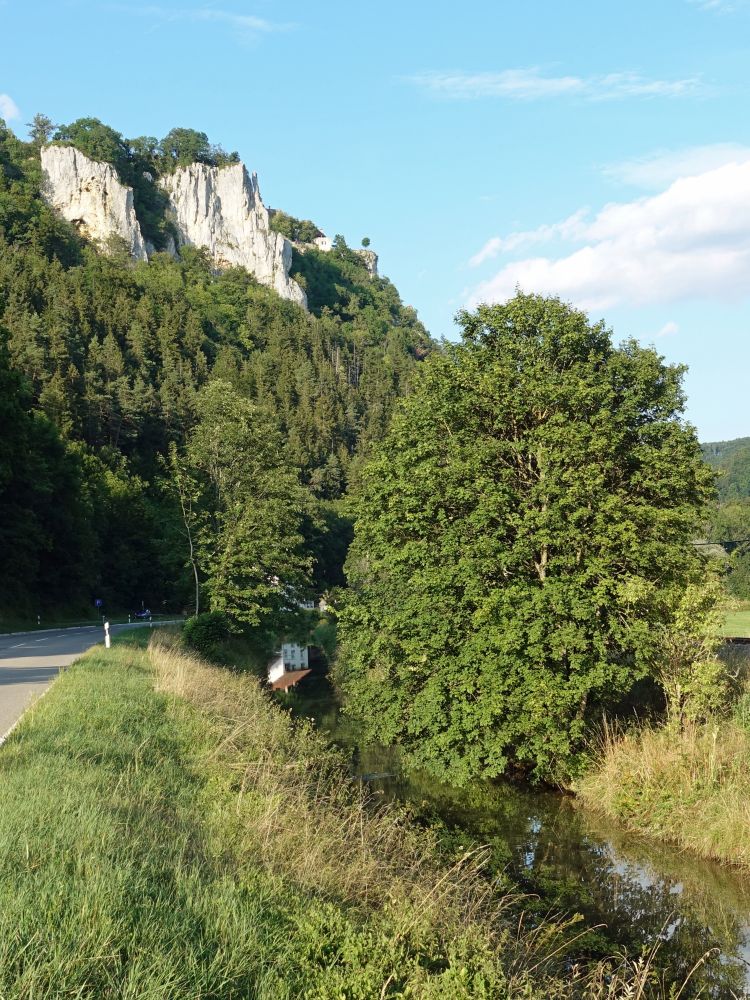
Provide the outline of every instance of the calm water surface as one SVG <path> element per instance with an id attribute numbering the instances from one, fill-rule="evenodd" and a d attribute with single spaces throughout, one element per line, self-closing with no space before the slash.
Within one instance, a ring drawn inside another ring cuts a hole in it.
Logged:
<path id="1" fill-rule="evenodd" d="M 352 752 L 353 770 L 379 794 L 407 803 L 420 821 L 440 824 L 448 842 L 458 846 L 487 845 L 490 853 L 488 869 L 531 897 L 523 903 L 532 918 L 552 913 L 581 914 L 581 928 L 605 924 L 580 938 L 573 947 L 582 958 L 626 949 L 632 956 L 660 941 L 657 965 L 667 983 L 681 982 L 705 953 L 714 948 L 711 959 L 700 965 L 681 997 L 702 995 L 721 998 L 750 997 L 750 879 L 730 869 L 694 858 L 664 845 L 634 837 L 615 825 L 581 808 L 572 798 L 549 792 L 528 792 L 509 785 L 479 784 L 459 792 L 422 775 L 403 771 L 394 752 L 382 747 L 359 748 L 355 731 L 341 723 L 318 686 L 307 699 L 301 689 L 297 708 Z"/>

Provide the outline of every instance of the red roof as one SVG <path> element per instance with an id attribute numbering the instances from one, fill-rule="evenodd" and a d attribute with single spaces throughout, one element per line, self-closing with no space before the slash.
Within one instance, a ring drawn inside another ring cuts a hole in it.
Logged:
<path id="1" fill-rule="evenodd" d="M 303 670 L 286 671 L 282 676 L 272 683 L 271 687 L 275 690 L 287 690 L 297 684 L 304 677 L 311 673 L 311 669 L 301 669 Z"/>

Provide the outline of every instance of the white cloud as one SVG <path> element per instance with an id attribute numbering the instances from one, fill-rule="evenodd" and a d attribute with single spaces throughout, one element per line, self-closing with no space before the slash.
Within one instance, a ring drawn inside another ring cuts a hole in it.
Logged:
<path id="1" fill-rule="evenodd" d="M 182 21 L 224 24 L 244 38 L 254 38 L 260 35 L 289 29 L 292 25 L 273 22 L 253 15 L 243 15 L 209 6 L 193 8 L 168 8 L 155 5 L 133 6 L 117 4 L 112 8 L 122 12 L 142 16 L 155 17 L 157 21 L 150 30 L 155 30 L 167 23 Z"/>
<path id="2" fill-rule="evenodd" d="M 492 237 L 484 244 L 480 250 L 469 259 L 468 266 L 473 267 L 479 266 L 487 260 L 494 258 L 502 251 L 504 240 L 499 237 Z"/>
<path id="3" fill-rule="evenodd" d="M 679 325 L 675 322 L 670 320 L 662 326 L 662 328 L 656 333 L 656 337 L 660 338 L 673 335 L 679 332 Z"/>
<path id="4" fill-rule="evenodd" d="M 750 147 L 735 143 L 718 143 L 691 147 L 680 150 L 662 150 L 618 164 L 608 164 L 602 169 L 605 175 L 621 182 L 646 189 L 660 189 L 679 178 L 692 176 L 731 163 L 739 163 L 750 159 Z"/>
<path id="5" fill-rule="evenodd" d="M 746 5 L 746 0 L 687 0 L 691 4 L 698 7 L 703 10 L 712 11 L 720 13 L 731 13 Z"/>
<path id="6" fill-rule="evenodd" d="M 267 33 L 278 30 L 282 27 L 263 18 L 250 15 L 238 15 L 230 12 L 208 8 L 201 8 L 193 11 L 189 10 L 181 12 L 188 19 L 198 21 L 211 21 L 224 23 L 241 30 L 252 33 Z"/>
<path id="7" fill-rule="evenodd" d="M 562 255 L 537 256 L 508 262 L 491 278 L 479 284 L 469 295 L 469 303 L 507 300 L 519 285 L 523 290 L 559 295 L 586 309 L 599 310 L 622 304 L 636 305 L 694 299 L 742 299 L 750 295 L 750 157 L 743 162 L 728 164 L 692 177 L 679 179 L 661 194 L 606 206 L 592 218 L 577 213 L 561 223 L 505 238 L 495 237 L 504 246 L 523 237 L 527 244 L 545 241 L 550 231 L 578 247 Z M 499 244 L 487 244 L 485 261 Z"/>
<path id="8" fill-rule="evenodd" d="M 543 225 L 533 230 L 515 232 L 504 238 L 492 237 L 484 245 L 468 262 L 470 267 L 476 267 L 502 253 L 509 253 L 531 245 L 547 243 L 555 239 L 572 240 L 585 233 L 585 221 L 587 213 L 587 209 L 582 209 L 558 223 Z"/>
<path id="9" fill-rule="evenodd" d="M 436 71 L 413 75 L 406 79 L 429 93 L 455 99 L 503 98 L 514 100 L 531 100 L 547 98 L 576 97 L 593 101 L 620 99 L 631 97 L 679 97 L 699 91 L 702 87 L 700 79 L 695 77 L 676 80 L 649 79 L 634 72 L 622 72 L 588 77 L 544 75 L 537 66 L 489 72 L 448 72 Z"/>
<path id="10" fill-rule="evenodd" d="M 12 98 L 8 94 L 0 93 L 0 116 L 6 120 L 12 120 L 20 118 L 20 110 Z"/>

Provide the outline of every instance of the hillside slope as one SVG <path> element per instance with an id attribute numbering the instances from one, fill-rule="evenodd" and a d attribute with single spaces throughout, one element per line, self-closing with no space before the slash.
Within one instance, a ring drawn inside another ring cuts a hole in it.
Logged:
<path id="1" fill-rule="evenodd" d="M 750 436 L 727 441 L 706 443 L 702 445 L 704 459 L 719 473 L 717 485 L 720 500 L 735 500 L 750 496 Z"/>
<path id="2" fill-rule="evenodd" d="M 181 447 L 195 422 L 195 397 L 201 387 L 216 377 L 227 382 L 279 431 L 285 465 L 297 475 L 323 514 L 344 494 L 354 459 L 383 434 L 395 399 L 405 392 L 417 362 L 434 346 L 412 309 L 405 307 L 388 279 L 371 277 L 363 261 L 340 240 L 327 255 L 310 252 L 294 267 L 309 290 L 312 314 L 281 298 L 239 267 L 216 274 L 206 252 L 186 245 L 179 260 L 158 252 L 148 262 L 135 263 L 124 248 L 101 254 L 45 204 L 38 144 L 22 142 L 0 123 L 0 339 L 7 343 L 7 358 L 0 363 L 17 381 L 15 422 L 28 424 L 47 444 L 26 450 L 23 469 L 0 452 L 0 521 L 11 584 L 0 584 L 0 609 L 13 605 L 31 611 L 59 600 L 58 578 L 63 575 L 67 603 L 101 596 L 111 604 L 180 603 L 188 585 L 180 515 L 164 464 L 171 443 Z M 32 471 L 39 463 L 49 471 L 55 462 L 64 464 L 68 485 L 61 491 L 58 473 L 46 477 Z M 31 533 L 21 529 L 23 510 L 42 511 Z M 319 534 L 309 544 L 322 565 Z M 143 193 L 136 192 L 136 208 L 143 218 Z M 48 566 L 60 567 L 55 580 L 48 583 Z"/>

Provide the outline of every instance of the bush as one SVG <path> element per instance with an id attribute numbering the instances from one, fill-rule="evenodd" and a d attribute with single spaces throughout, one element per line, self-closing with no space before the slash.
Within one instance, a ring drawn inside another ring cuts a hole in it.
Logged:
<path id="1" fill-rule="evenodd" d="M 302 243 L 312 243 L 318 237 L 323 235 L 322 231 L 310 220 L 300 220 L 280 210 L 275 210 L 270 218 L 270 229 L 280 233 L 289 240 Z"/>
<path id="2" fill-rule="evenodd" d="M 207 658 L 214 658 L 218 652 L 219 646 L 229 638 L 229 626 L 227 617 L 222 612 L 208 612 L 190 617 L 185 623 L 183 630 L 183 641 L 186 646 Z"/>

